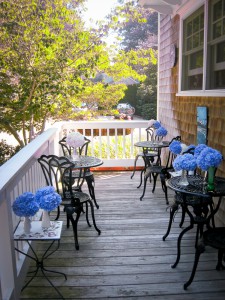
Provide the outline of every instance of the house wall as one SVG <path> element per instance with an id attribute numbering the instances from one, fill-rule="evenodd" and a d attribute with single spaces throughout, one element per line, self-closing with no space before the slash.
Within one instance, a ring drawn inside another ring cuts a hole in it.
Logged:
<path id="1" fill-rule="evenodd" d="M 170 48 L 171 44 L 179 45 L 179 14 L 174 17 L 161 15 L 160 20 L 159 70 L 158 83 L 159 87 L 158 100 L 158 118 L 167 129 L 169 133 L 169 139 L 177 135 L 181 135 L 182 141 L 188 144 L 196 144 L 197 128 L 197 106 L 204 106 L 208 107 L 208 145 L 220 151 L 225 158 L 225 97 L 202 97 L 184 96 L 180 97 L 176 96 L 178 89 L 178 71 L 179 65 L 178 61 L 174 67 L 170 68 L 171 61 Z M 225 198 L 221 205 L 221 209 L 218 215 L 218 223 L 225 223 L 221 218 L 225 219 Z M 217 174 L 219 176 L 225 177 L 225 159 L 218 169 Z"/>

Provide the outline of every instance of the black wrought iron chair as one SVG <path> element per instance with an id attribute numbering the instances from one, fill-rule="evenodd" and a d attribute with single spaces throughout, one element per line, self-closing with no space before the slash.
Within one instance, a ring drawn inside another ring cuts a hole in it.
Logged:
<path id="1" fill-rule="evenodd" d="M 144 172 L 144 186 L 142 195 L 139 200 L 142 200 L 145 194 L 147 182 L 148 178 L 151 182 L 151 176 L 153 179 L 153 184 L 152 193 L 154 193 L 158 176 L 160 176 L 161 183 L 162 189 L 165 195 L 166 203 L 167 204 L 169 203 L 168 199 L 168 195 L 166 183 L 166 179 L 168 179 L 170 175 L 170 171 L 173 171 L 173 168 L 172 163 L 176 156 L 176 155 L 170 151 L 169 150 L 166 164 L 162 166 L 163 165 L 155 164 L 151 164 L 151 163 L 147 157 L 144 157 L 147 166 Z M 178 136 L 171 140 L 169 144 L 173 142 L 172 141 L 176 140 L 180 141 L 182 137 Z"/>
<path id="2" fill-rule="evenodd" d="M 150 157 L 153 161 L 155 157 L 159 157 L 158 149 L 155 149 L 143 148 L 142 151 L 137 154 L 134 161 L 134 167 L 133 172 L 131 176 L 131 180 L 133 178 L 136 171 L 136 167 L 138 159 L 141 157 L 144 161 L 145 164 L 144 156 L 149 158 L 150 160 Z M 146 128 L 147 141 L 149 141 L 153 140 L 154 136 L 154 128 L 150 127 Z M 144 166 L 141 174 L 139 175 L 142 177 L 143 170 L 144 170 L 146 166 Z"/>
<path id="3" fill-rule="evenodd" d="M 96 200 L 95 193 L 95 188 L 94 190 L 95 183 L 93 171 L 92 173 L 88 167 L 85 171 L 85 176 L 84 176 L 87 183 L 88 188 L 91 199 L 93 199 L 95 205 L 98 210 L 99 206 Z M 61 146 L 63 153 L 66 156 L 64 157 L 70 156 L 72 155 L 74 148 L 67 145 L 66 141 L 66 137 L 65 137 L 59 141 L 59 143 Z M 88 146 L 90 142 L 90 140 L 84 136 L 85 142 L 82 147 L 77 148 L 79 155 L 87 155 L 88 151 Z M 75 172 L 75 169 L 73 172 L 73 176 L 75 177 L 79 176 L 79 173 Z"/>
<path id="4" fill-rule="evenodd" d="M 62 199 L 62 204 L 66 213 L 67 217 L 67 228 L 69 227 L 70 221 L 73 227 L 75 247 L 78 251 L 79 247 L 77 228 L 79 219 L 82 212 L 84 212 L 84 206 L 86 213 L 86 218 L 88 226 L 91 227 L 89 220 L 88 213 L 89 206 L 91 210 L 92 219 L 95 230 L 96 230 L 100 236 L 101 232 L 97 226 L 95 220 L 94 209 L 92 201 L 88 194 L 82 192 L 81 189 L 84 179 L 85 174 L 83 168 L 76 168 L 76 165 L 68 159 L 64 157 L 60 157 L 53 155 L 45 156 L 47 155 L 42 155 L 38 160 L 42 169 L 47 185 L 54 186 L 57 192 L 61 195 Z M 56 218 L 56 220 L 60 217 L 60 207 L 58 207 L 58 212 Z M 74 177 L 72 173 L 75 170 L 79 176 Z"/>
<path id="5" fill-rule="evenodd" d="M 218 258 L 216 268 L 216 270 L 224 270 L 225 268 L 223 264 L 224 257 L 225 253 L 225 227 L 212 227 L 208 226 L 208 229 L 207 230 L 203 232 L 201 239 L 198 244 L 196 248 L 194 264 L 193 265 L 192 272 L 189 279 L 184 285 L 184 289 L 186 290 L 187 288 L 192 282 L 194 278 L 197 268 L 200 257 L 200 256 L 205 250 L 205 246 L 209 246 L 218 250 Z M 210 224 L 210 220 L 213 218 L 219 207 L 222 199 L 222 197 L 220 197 L 218 201 L 217 207 L 209 217 L 208 216 L 207 223 L 208 225 Z"/>

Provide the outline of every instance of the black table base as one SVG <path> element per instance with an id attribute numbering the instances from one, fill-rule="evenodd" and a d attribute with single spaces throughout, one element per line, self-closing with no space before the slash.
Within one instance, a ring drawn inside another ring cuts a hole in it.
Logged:
<path id="1" fill-rule="evenodd" d="M 34 249 L 29 241 L 27 241 L 28 244 L 34 256 L 29 255 L 29 254 L 22 251 L 17 248 L 15 248 L 15 250 L 29 258 L 35 261 L 36 265 L 36 269 L 33 271 L 28 272 L 28 274 L 33 274 L 32 276 L 24 286 L 23 285 L 22 291 L 26 288 L 37 275 L 39 270 L 41 271 L 43 275 L 50 284 L 56 291 L 61 298 L 64 299 L 63 295 L 60 292 L 48 277 L 46 274 L 46 272 L 59 274 L 64 276 L 66 281 L 67 279 L 67 277 L 65 273 L 51 270 L 47 269 L 44 265 L 44 260 L 46 259 L 56 251 L 58 250 L 60 244 L 59 240 L 55 249 L 51 251 L 50 250 L 55 242 L 55 240 L 51 242 L 49 246 L 40 259 L 38 257 Z"/>

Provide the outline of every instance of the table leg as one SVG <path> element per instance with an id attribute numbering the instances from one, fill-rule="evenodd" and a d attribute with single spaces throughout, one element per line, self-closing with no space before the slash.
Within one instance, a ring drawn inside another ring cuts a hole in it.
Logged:
<path id="1" fill-rule="evenodd" d="M 193 228 L 193 223 L 190 224 L 190 225 L 183 230 L 180 234 L 178 238 L 177 245 L 177 258 L 175 262 L 171 267 L 171 268 L 175 268 L 179 262 L 181 253 L 181 242 L 182 238 L 185 233 Z"/>
<path id="2" fill-rule="evenodd" d="M 60 296 L 63 300 L 64 298 L 60 292 L 54 285 L 44 272 L 49 272 L 63 275 L 67 281 L 67 277 L 65 273 L 57 271 L 50 270 L 44 267 L 44 260 L 54 253 L 54 252 L 58 250 L 60 243 L 59 239 L 58 242 L 58 243 L 55 249 L 54 249 L 50 252 L 49 252 L 51 248 L 55 242 L 55 240 L 53 240 L 47 249 L 42 256 L 41 259 L 39 259 L 34 249 L 29 241 L 27 241 L 28 244 L 34 256 L 32 256 L 22 251 L 17 248 L 15 248 L 15 250 L 24 255 L 27 257 L 28 257 L 36 262 L 36 269 L 33 271 L 27 273 L 34 273 L 34 274 L 28 282 L 23 286 L 22 291 L 25 289 L 36 276 L 38 272 L 39 268 L 40 269 L 43 275 Z"/>

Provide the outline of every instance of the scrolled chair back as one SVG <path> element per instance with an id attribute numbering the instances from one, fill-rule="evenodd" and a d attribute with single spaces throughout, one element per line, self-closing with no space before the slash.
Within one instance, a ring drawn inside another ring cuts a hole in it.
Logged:
<path id="1" fill-rule="evenodd" d="M 70 196 L 73 195 L 73 189 L 74 187 L 80 190 L 84 180 L 83 168 L 76 168 L 76 165 L 64 156 L 60 157 L 53 155 L 42 155 L 38 160 L 44 175 L 47 185 L 54 186 L 56 190 L 63 198 L 67 198 L 67 194 L 70 193 Z M 73 174 L 74 170 L 80 174 L 74 179 Z"/>

